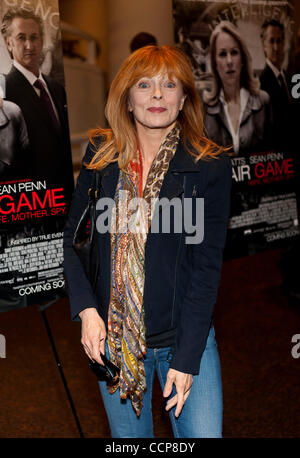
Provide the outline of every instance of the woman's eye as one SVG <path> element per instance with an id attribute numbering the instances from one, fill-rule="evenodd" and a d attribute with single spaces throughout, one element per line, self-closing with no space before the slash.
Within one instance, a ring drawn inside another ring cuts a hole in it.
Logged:
<path id="1" fill-rule="evenodd" d="M 222 51 L 219 53 L 219 57 L 226 57 L 227 54 L 226 51 Z"/>
<path id="2" fill-rule="evenodd" d="M 170 81 L 169 80 L 166 84 L 166 87 L 169 88 L 175 88 L 176 86 L 176 84 L 174 82 Z"/>
<path id="3" fill-rule="evenodd" d="M 149 86 L 150 85 L 146 82 L 139 82 L 138 85 L 138 87 L 144 89 L 144 88 L 148 88 Z"/>
<path id="4" fill-rule="evenodd" d="M 239 50 L 238 49 L 234 49 L 231 51 L 231 55 L 234 56 L 238 55 L 239 54 Z"/>

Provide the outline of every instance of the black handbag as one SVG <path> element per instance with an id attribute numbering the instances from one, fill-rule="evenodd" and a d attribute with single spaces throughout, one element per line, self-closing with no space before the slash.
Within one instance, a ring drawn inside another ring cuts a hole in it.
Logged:
<path id="1" fill-rule="evenodd" d="M 101 179 L 101 175 L 98 171 L 94 170 L 92 183 L 88 191 L 88 203 L 81 216 L 75 230 L 72 244 L 75 251 L 79 257 L 86 275 L 92 285 L 93 291 L 95 290 L 100 263 L 98 246 L 97 245 L 96 216 L 96 204 L 100 195 Z"/>

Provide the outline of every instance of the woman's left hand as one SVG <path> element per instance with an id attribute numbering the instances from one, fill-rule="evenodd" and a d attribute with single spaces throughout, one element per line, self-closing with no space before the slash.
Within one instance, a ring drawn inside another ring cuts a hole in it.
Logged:
<path id="1" fill-rule="evenodd" d="M 177 394 L 167 401 L 166 408 L 167 411 L 177 404 L 175 412 L 175 417 L 178 417 L 180 414 L 184 404 L 190 393 L 190 391 L 193 381 L 193 375 L 184 373 L 171 368 L 168 372 L 167 376 L 167 380 L 164 389 L 163 396 L 168 397 L 172 393 L 173 383 L 175 384 Z"/>

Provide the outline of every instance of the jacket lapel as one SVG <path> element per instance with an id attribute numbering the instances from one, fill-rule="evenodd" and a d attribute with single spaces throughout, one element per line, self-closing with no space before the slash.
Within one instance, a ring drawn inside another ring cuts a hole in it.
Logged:
<path id="1" fill-rule="evenodd" d="M 102 176 L 101 185 L 104 191 L 105 196 L 114 199 L 116 187 L 117 185 L 119 175 L 119 171 L 118 164 L 116 161 L 115 163 L 109 164 L 106 168 L 102 170 L 101 175 Z"/>
<path id="2" fill-rule="evenodd" d="M 29 107 L 32 113 L 34 113 L 36 117 L 43 121 L 53 131 L 53 127 L 48 116 L 42 106 L 39 97 L 32 86 L 22 73 L 17 69 L 13 66 L 10 72 L 13 78 L 14 82 L 14 93 L 23 101 L 23 105 Z M 14 97 L 11 97 L 11 100 L 14 100 Z"/>
<path id="3" fill-rule="evenodd" d="M 207 105 L 206 109 L 207 113 L 211 115 L 212 116 L 216 116 L 220 122 L 222 124 L 229 134 L 230 136 L 230 129 L 228 124 L 227 121 L 225 113 L 224 108 L 220 100 L 218 100 L 218 102 L 214 105 Z"/>
<path id="4" fill-rule="evenodd" d="M 192 173 L 199 172 L 201 167 L 200 162 L 196 163 L 194 159 L 184 148 L 182 141 L 178 143 L 177 149 L 173 158 L 170 162 L 169 168 L 165 177 L 161 190 L 159 197 L 161 198 L 165 197 L 171 199 L 182 194 L 184 192 L 183 181 L 183 173 Z"/>
<path id="5" fill-rule="evenodd" d="M 43 77 L 46 82 L 49 91 L 51 95 L 53 101 L 56 108 L 61 125 L 63 125 L 67 122 L 66 119 L 66 105 L 64 105 L 64 102 L 55 89 L 55 86 L 47 76 L 43 74 Z"/>
<path id="6" fill-rule="evenodd" d="M 3 127 L 8 124 L 9 120 L 7 116 L 3 110 L 1 108 L 0 110 L 0 127 Z"/>
<path id="7" fill-rule="evenodd" d="M 241 125 L 251 116 L 253 112 L 258 111 L 261 109 L 262 105 L 260 98 L 256 97 L 255 97 L 249 93 L 249 97 L 243 114 L 241 121 Z"/>

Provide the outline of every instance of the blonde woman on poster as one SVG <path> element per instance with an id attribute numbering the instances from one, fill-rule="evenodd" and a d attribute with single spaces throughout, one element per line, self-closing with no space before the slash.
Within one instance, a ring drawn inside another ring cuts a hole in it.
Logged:
<path id="1" fill-rule="evenodd" d="M 210 48 L 211 68 L 213 79 L 212 92 L 204 92 L 203 96 L 204 102 L 204 121 L 207 137 L 224 146 L 232 145 L 235 154 L 243 155 L 256 151 L 263 151 L 271 145 L 270 136 L 271 121 L 272 117 L 270 99 L 267 93 L 259 89 L 259 81 L 253 75 L 250 55 L 245 43 L 235 26 L 231 22 L 223 21 L 214 29 L 210 39 Z"/>

